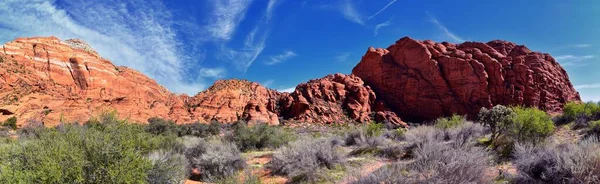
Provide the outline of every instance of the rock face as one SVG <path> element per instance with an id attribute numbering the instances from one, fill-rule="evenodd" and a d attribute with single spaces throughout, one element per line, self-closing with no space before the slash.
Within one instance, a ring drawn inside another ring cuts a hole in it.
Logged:
<path id="1" fill-rule="evenodd" d="M 0 122 L 16 115 L 18 126 L 23 126 L 32 121 L 42 121 L 47 127 L 59 124 L 61 119 L 67 122 L 83 122 L 100 113 L 109 110 L 117 110 L 121 117 L 136 122 L 145 123 L 150 117 L 158 117 L 173 120 L 179 123 L 189 123 L 196 122 L 207 123 L 214 120 L 225 123 L 241 120 L 245 120 L 251 123 L 264 122 L 271 124 L 279 124 L 281 119 L 291 119 L 317 123 L 346 123 L 348 119 L 363 122 L 374 120 L 381 121 L 387 120 L 402 126 L 402 121 L 381 102 L 377 101 L 374 93 L 357 77 L 338 74 L 300 85 L 294 93 L 281 93 L 264 87 L 257 83 L 243 80 L 219 80 L 210 88 L 193 96 L 173 94 L 150 78 L 132 69 L 113 65 L 110 61 L 102 58 L 85 42 L 75 39 L 62 41 L 54 37 L 21 38 L 3 45 L 0 51 Z"/>
<path id="2" fill-rule="evenodd" d="M 190 117 L 184 108 L 175 108 L 184 106 L 183 98 L 171 93 L 153 80 L 134 70 L 124 67 L 117 67 L 107 60 L 102 58 L 84 42 L 79 40 L 72 40 L 62 41 L 53 37 L 47 38 L 23 38 L 4 44 L 0 53 L 3 61 L 0 65 L 0 108 L 3 113 L 0 116 L 0 120 L 16 115 L 18 119 L 18 124 L 22 125 L 30 120 L 42 121 L 49 126 L 56 125 L 61 120 L 83 122 L 99 112 L 117 108 L 122 117 L 135 121 L 144 122 L 149 118 L 155 116 L 187 121 L 191 121 Z"/>
<path id="3" fill-rule="evenodd" d="M 233 122 L 239 120 L 245 120 L 250 123 L 265 122 L 276 125 L 279 124 L 279 118 L 276 107 L 280 95 L 277 91 L 266 88 L 257 83 L 244 80 L 217 80 L 213 86 L 191 98 L 188 103 L 189 109 L 193 116 L 206 120 L 216 120 L 220 122 Z"/>
<path id="4" fill-rule="evenodd" d="M 556 112 L 561 111 L 564 104 L 570 101 L 580 101 L 579 95 L 573 87 L 565 70 L 548 54 L 530 51 L 527 47 L 508 42 L 496 40 L 487 43 L 467 42 L 458 45 L 446 42 L 438 43 L 431 41 L 419 41 L 406 37 L 399 40 L 387 49 L 378 49 L 370 48 L 357 66 L 353 69 L 352 73 L 361 78 L 378 94 L 380 99 L 384 101 L 405 120 L 430 120 L 443 116 L 448 116 L 454 113 L 468 115 L 474 118 L 481 107 L 491 107 L 496 104 L 509 105 L 520 105 L 534 107 L 550 112 Z"/>
<path id="5" fill-rule="evenodd" d="M 358 122 L 365 122 L 376 121 L 380 122 L 387 121 L 396 125 L 407 126 L 393 112 L 389 111 L 382 101 L 378 101 L 376 96 L 369 86 L 366 86 L 362 80 L 354 75 L 334 74 L 318 79 L 312 80 L 297 86 L 294 92 L 290 93 L 284 93 L 281 98 L 280 108 L 282 116 L 287 119 L 291 119 L 304 122 L 323 123 L 327 124 L 331 123 L 355 121 Z"/>

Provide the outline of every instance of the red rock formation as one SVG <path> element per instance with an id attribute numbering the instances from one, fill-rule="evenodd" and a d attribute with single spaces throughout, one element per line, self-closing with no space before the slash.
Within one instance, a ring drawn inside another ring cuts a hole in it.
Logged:
<path id="1" fill-rule="evenodd" d="M 511 105 L 521 105 L 535 107 L 551 112 L 561 111 L 564 104 L 570 101 L 579 101 L 580 97 L 573 87 L 564 69 L 548 54 L 530 51 L 527 47 L 504 41 L 492 41 L 487 43 L 467 42 L 458 45 L 446 42 L 438 43 L 431 41 L 419 41 L 406 37 L 399 40 L 387 49 L 378 49 L 370 48 L 359 64 L 354 68 L 352 73 L 362 78 L 393 110 L 406 119 L 413 120 L 429 120 L 443 116 L 448 116 L 454 113 L 467 114 L 474 117 L 481 107 L 491 107 L 496 104 Z"/>
<path id="2" fill-rule="evenodd" d="M 0 63 L 0 108 L 4 113 L 0 116 L 0 120 L 16 115 L 18 119 L 18 124 L 21 125 L 31 119 L 44 121 L 48 126 L 59 124 L 59 119 L 83 122 L 92 116 L 108 109 L 117 109 L 122 116 L 133 121 L 145 122 L 148 118 L 156 116 L 185 121 L 191 121 L 192 119 L 183 107 L 184 104 L 181 97 L 174 95 L 151 79 L 136 71 L 125 67 L 117 67 L 107 60 L 102 58 L 86 44 L 79 40 L 72 40 L 62 41 L 53 37 L 47 38 L 21 38 L 3 45 L 0 54 L 4 62 Z"/>
<path id="3" fill-rule="evenodd" d="M 369 114 L 373 114 L 378 121 L 388 120 L 398 124 L 403 124 L 393 112 L 387 111 L 385 105 L 375 102 L 375 95 L 359 78 L 352 76 L 337 75 L 322 79 L 322 84 L 330 86 L 321 88 L 318 83 L 298 87 L 302 89 L 308 87 L 323 91 L 324 96 L 315 90 L 303 96 L 299 93 L 283 94 L 264 87 L 256 83 L 243 80 L 218 80 L 212 87 L 192 97 L 173 94 L 153 80 L 134 70 L 113 65 L 110 61 L 102 58 L 82 40 L 72 40 L 62 41 L 53 37 L 46 38 L 21 38 L 3 45 L 0 51 L 0 122 L 16 115 L 19 127 L 31 120 L 43 121 L 47 126 L 57 125 L 61 119 L 70 122 L 85 122 L 91 117 L 107 110 L 117 110 L 121 117 L 136 122 L 146 123 L 150 117 L 160 117 L 182 123 L 200 122 L 205 123 L 215 120 L 225 123 L 241 120 L 245 120 L 251 123 L 264 122 L 271 124 L 279 124 L 280 113 L 285 111 L 285 118 L 319 123 L 332 122 L 346 122 L 344 118 L 347 110 L 350 119 L 363 122 L 372 120 Z M 280 102 L 293 105 L 282 110 Z M 302 109 L 304 103 L 301 99 L 307 100 L 307 109 Z M 282 96 L 290 100 L 281 100 Z"/>
<path id="4" fill-rule="evenodd" d="M 388 110 L 382 102 L 378 102 L 375 94 L 370 87 L 365 85 L 361 79 L 353 75 L 335 74 L 301 84 L 291 93 L 284 93 L 281 98 L 280 106 L 282 116 L 287 119 L 292 119 L 304 122 L 319 123 L 345 123 L 350 121 L 363 122 L 377 121 L 382 122 L 386 120 L 397 125 L 406 126 L 394 113 Z"/>
<path id="5" fill-rule="evenodd" d="M 245 120 L 251 123 L 264 122 L 271 124 L 279 124 L 279 120 L 276 108 L 276 103 L 279 98 L 279 93 L 273 90 L 264 87 L 257 83 L 244 80 L 217 80 L 214 85 L 205 91 L 200 93 L 193 97 L 188 103 L 191 112 L 193 116 L 209 121 L 214 119 L 220 122 L 233 122 L 239 120 Z"/>

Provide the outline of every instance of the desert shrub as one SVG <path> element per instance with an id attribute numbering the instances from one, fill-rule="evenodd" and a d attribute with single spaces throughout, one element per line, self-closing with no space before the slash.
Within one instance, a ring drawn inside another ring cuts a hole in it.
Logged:
<path id="1" fill-rule="evenodd" d="M 270 126 L 266 124 L 258 124 L 251 127 L 243 122 L 239 122 L 233 125 L 233 132 L 226 136 L 229 141 L 233 142 L 237 145 L 240 150 L 245 151 L 258 149 L 273 148 L 277 148 L 282 146 L 295 139 L 295 135 L 292 133 L 285 130 L 280 127 L 274 126 Z"/>
<path id="2" fill-rule="evenodd" d="M 407 130 L 408 129 L 402 128 L 398 128 L 396 129 L 388 130 L 383 134 L 383 138 L 384 137 L 391 140 L 401 141 L 404 140 L 404 136 Z"/>
<path id="3" fill-rule="evenodd" d="M 390 144 L 390 140 L 380 137 L 367 137 L 363 140 L 361 140 L 358 144 L 359 146 L 352 150 L 349 154 L 350 155 L 374 154 L 379 155 L 383 146 Z"/>
<path id="4" fill-rule="evenodd" d="M 483 137 L 486 133 L 486 129 L 480 124 L 470 122 L 466 122 L 454 128 L 446 130 L 447 131 L 447 135 L 451 141 L 452 141 L 458 144 L 463 145 L 471 142 L 475 142 L 474 140 L 478 138 Z"/>
<path id="5" fill-rule="evenodd" d="M 201 174 L 198 179 L 208 182 L 214 182 L 228 177 L 233 175 L 246 167 L 245 161 L 241 158 L 241 154 L 235 144 L 216 139 L 206 141 L 202 139 L 192 139 L 198 141 L 193 144 L 189 145 L 185 152 L 186 157 L 190 163 L 191 167 L 198 170 Z"/>
<path id="6" fill-rule="evenodd" d="M 445 129 L 453 128 L 458 126 L 462 124 L 466 121 L 466 118 L 463 116 L 458 115 L 454 114 L 454 115 L 450 117 L 440 118 L 436 119 L 435 122 L 435 127 Z"/>
<path id="7" fill-rule="evenodd" d="M 359 179 L 355 183 L 361 184 L 365 183 L 457 183 L 484 183 L 486 179 L 484 175 L 485 170 L 490 166 L 490 159 L 489 155 L 485 149 L 471 145 L 462 145 L 450 143 L 436 142 L 427 142 L 416 147 L 413 154 L 414 161 L 409 163 L 396 163 L 379 169 L 372 174 Z"/>
<path id="8" fill-rule="evenodd" d="M 516 107 L 512 109 L 516 114 L 513 120 L 514 124 L 509 133 L 509 135 L 517 141 L 524 142 L 522 141 L 537 142 L 541 141 L 550 135 L 554 130 L 554 124 L 549 115 L 543 111 L 535 108 L 526 108 Z"/>
<path id="9" fill-rule="evenodd" d="M 592 120 L 596 120 L 600 114 L 600 107 L 597 103 L 591 102 L 584 103 L 574 102 L 570 102 L 566 104 L 565 105 L 563 109 L 563 117 L 565 121 L 570 122 L 575 120 L 579 118 L 587 118 Z"/>
<path id="10" fill-rule="evenodd" d="M 17 128 L 17 123 L 16 125 L 17 119 L 14 115 L 13 117 L 9 118 L 3 122 L 2 126 L 12 128 L 10 129 L 16 130 Z"/>
<path id="11" fill-rule="evenodd" d="M 153 118 L 148 119 L 148 124 L 145 128 L 146 132 L 157 135 L 161 135 L 175 133 L 177 132 L 177 125 L 173 121 L 160 118 L 156 117 L 151 117 Z"/>
<path id="12" fill-rule="evenodd" d="M 519 143 L 515 145 L 515 160 L 513 161 L 518 173 L 513 179 L 513 183 L 600 183 L 600 152 L 598 151 L 600 147 L 596 138 L 590 139 L 586 139 L 578 143 L 570 143 L 559 145 L 552 144 L 536 145 L 529 143 Z"/>
<path id="13" fill-rule="evenodd" d="M 147 172 L 148 174 L 147 182 L 154 184 L 173 184 L 180 183 L 186 176 L 189 169 L 187 166 L 187 161 L 184 155 L 171 151 L 167 151 L 159 150 L 151 153 L 147 156 L 152 163 L 152 168 Z"/>
<path id="14" fill-rule="evenodd" d="M 445 141 L 446 137 L 446 133 L 444 130 L 436 128 L 432 126 L 421 126 L 411 129 L 409 129 L 405 134 L 405 141 L 409 143 L 409 144 L 420 145 L 431 142 L 441 142 Z"/>
<path id="15" fill-rule="evenodd" d="M 22 127 L 18 132 L 20 137 L 39 137 L 39 135 L 43 133 L 46 129 L 41 121 L 33 119 L 30 119 L 25 126 Z"/>
<path id="16" fill-rule="evenodd" d="M 335 146 L 333 146 L 330 140 L 323 138 L 319 139 L 303 139 L 293 142 L 289 145 L 278 149 L 271 160 L 266 167 L 271 170 L 273 174 L 286 176 L 292 180 L 292 182 L 315 182 L 323 178 L 324 169 L 333 169 L 345 163 L 345 158 L 342 152 L 338 151 Z"/>
<path id="17" fill-rule="evenodd" d="M 600 138 L 600 120 L 596 120 L 598 121 L 593 121 L 589 122 L 589 128 L 587 132 L 587 136 L 589 137 L 593 137 Z"/>
<path id="18" fill-rule="evenodd" d="M 514 119 L 516 115 L 511 108 L 506 107 L 501 105 L 496 105 L 491 109 L 481 108 L 481 109 L 478 115 L 479 122 L 485 126 L 488 127 L 491 132 L 491 142 L 495 142 L 498 137 L 502 134 L 508 131 L 511 127 L 513 123 L 513 119 Z"/>
<path id="19" fill-rule="evenodd" d="M 116 115 L 106 114 L 96 118 L 100 128 L 84 126 L 73 124 L 66 124 L 59 127 L 45 130 L 40 133 L 38 137 L 23 137 L 19 140 L 0 149 L 0 183 L 143 183 L 147 181 L 148 171 L 152 170 L 153 165 L 151 161 L 144 156 L 155 150 L 169 148 L 175 145 L 175 137 L 155 136 L 145 132 L 143 126 L 132 124 L 116 119 Z"/>

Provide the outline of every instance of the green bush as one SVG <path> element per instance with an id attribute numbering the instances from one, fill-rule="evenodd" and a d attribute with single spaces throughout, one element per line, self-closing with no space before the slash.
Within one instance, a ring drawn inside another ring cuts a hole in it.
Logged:
<path id="1" fill-rule="evenodd" d="M 153 118 L 148 119 L 148 124 L 145 128 L 145 131 L 152 134 L 159 135 L 163 135 L 177 132 L 177 125 L 173 121 L 160 118 L 156 117 L 151 117 Z"/>
<path id="2" fill-rule="evenodd" d="M 547 113 L 536 108 L 530 108 L 516 107 L 512 109 L 516 114 L 513 120 L 514 123 L 510 131 L 511 137 L 520 142 L 531 142 L 535 143 L 541 141 L 550 135 L 554 130 L 554 123 L 551 118 Z"/>
<path id="3" fill-rule="evenodd" d="M 270 148 L 278 148 L 282 146 L 295 139 L 295 135 L 285 130 L 280 127 L 274 126 L 270 126 L 266 124 L 258 124 L 251 127 L 244 122 L 238 122 L 233 125 L 233 132 L 227 135 L 226 137 L 229 141 L 233 142 L 237 145 L 239 149 L 245 152 L 251 150 Z"/>
<path id="4" fill-rule="evenodd" d="M 566 121 L 570 122 L 575 120 L 580 117 L 585 117 L 589 119 L 596 119 L 597 117 L 600 113 L 600 107 L 597 103 L 593 102 L 582 103 L 574 102 L 569 102 L 564 106 L 563 111 L 563 117 Z"/>
<path id="5" fill-rule="evenodd" d="M 0 183 L 145 183 L 154 164 L 145 156 L 154 150 L 163 149 L 172 149 L 177 146 L 176 137 L 156 136 L 145 132 L 142 125 L 132 124 L 117 119 L 116 113 L 108 113 L 89 121 L 88 126 L 82 126 L 74 124 L 66 124 L 39 132 L 39 136 L 31 136 L 23 137 L 12 143 L 0 145 Z"/>
<path id="6" fill-rule="evenodd" d="M 3 122 L 2 126 L 8 127 L 14 130 L 18 129 L 17 128 L 16 121 L 17 123 L 17 118 L 13 116 L 14 117 L 9 118 Z"/>
<path id="7" fill-rule="evenodd" d="M 444 129 L 448 129 L 457 127 L 462 124 L 466 121 L 466 118 L 463 116 L 458 115 L 454 114 L 454 115 L 450 117 L 440 118 L 436 119 L 435 123 L 435 127 Z"/>
<path id="8" fill-rule="evenodd" d="M 506 107 L 501 105 L 496 105 L 491 109 L 481 108 L 481 109 L 478 115 L 479 122 L 490 129 L 492 136 L 491 134 L 490 142 L 494 143 L 498 138 L 501 135 L 507 132 L 511 127 L 513 123 L 513 119 L 514 119 L 516 115 L 511 108 Z"/>
<path id="9" fill-rule="evenodd" d="M 177 133 L 179 137 L 185 136 L 206 137 L 215 135 L 219 135 L 221 130 L 221 125 L 218 121 L 213 121 L 209 124 L 203 124 L 198 122 L 190 124 L 186 124 L 178 125 L 177 128 Z"/>

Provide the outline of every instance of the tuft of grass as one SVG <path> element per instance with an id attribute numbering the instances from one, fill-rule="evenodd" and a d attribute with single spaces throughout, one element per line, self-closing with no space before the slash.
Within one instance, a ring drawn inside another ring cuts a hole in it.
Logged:
<path id="1" fill-rule="evenodd" d="M 458 115 L 454 114 L 454 115 L 450 117 L 440 118 L 436 119 L 435 122 L 435 127 L 443 129 L 447 129 L 454 128 L 463 124 L 466 120 L 465 116 Z"/>

